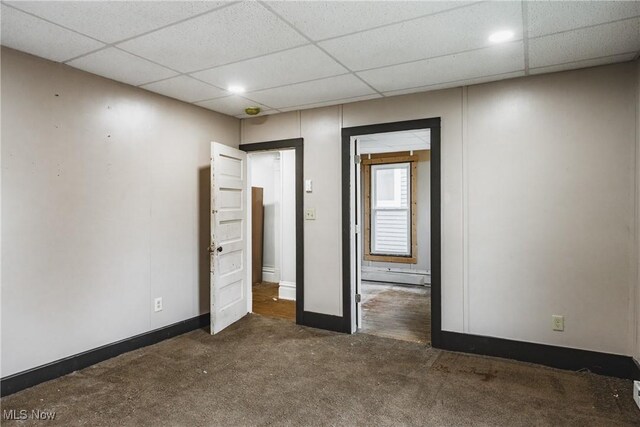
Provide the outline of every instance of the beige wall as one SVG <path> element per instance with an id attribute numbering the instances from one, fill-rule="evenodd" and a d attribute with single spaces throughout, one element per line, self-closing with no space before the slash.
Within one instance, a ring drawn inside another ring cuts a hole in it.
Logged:
<path id="1" fill-rule="evenodd" d="M 636 112 L 636 64 L 627 63 L 575 71 L 521 78 L 494 83 L 359 102 L 351 104 L 242 120 L 242 143 L 249 143 L 302 136 L 305 140 L 305 178 L 314 180 L 314 193 L 305 195 L 305 207 L 316 207 L 318 220 L 305 222 L 305 310 L 341 315 L 340 128 L 430 117 L 442 117 L 442 326 L 447 330 L 630 355 L 635 349 L 633 304 L 630 299 L 635 287 L 634 229 Z M 551 331 L 551 314 L 565 315 L 565 332 Z"/>
<path id="2" fill-rule="evenodd" d="M 469 332 L 604 351 L 631 354 L 629 329 L 631 317 L 629 302 L 634 266 L 633 254 L 635 147 L 635 78 L 632 63 L 486 85 L 470 87 L 467 94 L 468 162 L 468 270 Z M 551 331 L 551 314 L 564 314 L 566 331 L 562 333 Z"/>
<path id="3" fill-rule="evenodd" d="M 636 128 L 636 161 L 635 190 L 636 199 L 635 234 L 635 259 L 636 263 L 634 296 L 631 299 L 633 307 L 632 308 L 635 318 L 635 323 L 631 331 L 636 333 L 634 334 L 635 342 L 635 346 L 634 355 L 637 361 L 640 361 L 640 61 L 636 61 L 636 113 L 637 117 Z"/>
<path id="4" fill-rule="evenodd" d="M 317 220 L 305 222 L 305 310 L 341 316 L 341 218 L 340 131 L 342 127 L 433 117 L 442 117 L 442 277 L 443 329 L 640 356 L 638 254 L 636 229 L 640 176 L 638 66 L 636 62 L 362 102 L 244 120 L 239 133 L 238 120 L 4 48 L 2 52 L 2 317 L 2 377 L 197 315 L 208 311 L 208 231 L 209 141 L 216 140 L 231 145 L 302 136 L 305 140 L 305 179 L 313 179 L 313 193 L 305 193 L 305 207 L 316 207 Z M 566 331 L 551 332 L 551 314 L 565 314 Z M 162 295 L 165 310 L 154 314 L 151 300 Z"/>
<path id="5" fill-rule="evenodd" d="M 236 147 L 239 141 L 239 120 L 5 48 L 2 53 L 2 288 L 2 377 L 210 311 L 208 291 L 209 149 L 212 139 Z M 153 298 L 163 296 L 164 311 L 153 313 Z"/>

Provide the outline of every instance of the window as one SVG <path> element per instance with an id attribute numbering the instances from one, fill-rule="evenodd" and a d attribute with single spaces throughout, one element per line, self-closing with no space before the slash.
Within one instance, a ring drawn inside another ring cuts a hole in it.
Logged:
<path id="1" fill-rule="evenodd" d="M 365 228 L 364 232 L 365 260 L 388 262 L 416 263 L 416 231 L 415 227 L 416 185 L 416 156 L 407 153 L 399 153 L 372 154 L 362 160 L 364 223 Z"/>
<path id="2" fill-rule="evenodd" d="M 372 180 L 371 203 L 371 253 L 381 255 L 396 255 L 411 256 L 410 211 L 410 163 L 405 163 L 374 165 L 371 168 Z"/>

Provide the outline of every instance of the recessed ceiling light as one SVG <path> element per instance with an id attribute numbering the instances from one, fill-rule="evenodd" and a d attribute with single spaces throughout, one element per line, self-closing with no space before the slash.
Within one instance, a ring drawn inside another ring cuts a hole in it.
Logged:
<path id="1" fill-rule="evenodd" d="M 234 86 L 228 86 L 228 91 L 232 93 L 238 94 L 243 93 L 245 92 L 245 88 L 241 86 L 232 85 Z"/>
<path id="2" fill-rule="evenodd" d="M 489 36 L 489 41 L 494 43 L 498 43 L 505 42 L 512 39 L 514 35 L 513 31 L 505 30 L 503 31 L 499 31 L 494 33 Z"/>

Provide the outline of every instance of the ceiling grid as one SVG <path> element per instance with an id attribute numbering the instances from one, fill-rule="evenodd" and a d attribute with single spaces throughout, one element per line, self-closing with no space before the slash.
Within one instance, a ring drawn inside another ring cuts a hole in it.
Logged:
<path id="1" fill-rule="evenodd" d="M 640 1 L 566 2 L 490 1 L 456 2 L 398 1 L 390 2 L 298 1 L 238 1 L 128 2 L 2 1 L 1 43 L 6 46 L 229 115 L 246 118 L 245 107 L 257 105 L 267 114 L 493 81 L 531 74 L 538 74 L 634 60 L 640 51 Z M 513 36 L 501 43 L 490 42 L 492 32 L 510 32 Z M 230 86 L 244 86 L 245 93 L 230 93 Z"/>

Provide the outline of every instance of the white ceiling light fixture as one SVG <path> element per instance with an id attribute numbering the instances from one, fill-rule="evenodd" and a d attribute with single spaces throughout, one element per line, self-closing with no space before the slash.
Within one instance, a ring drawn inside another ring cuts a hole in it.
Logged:
<path id="1" fill-rule="evenodd" d="M 245 92 L 246 91 L 244 87 L 235 85 L 233 85 L 228 87 L 228 91 L 235 94 L 240 94 Z"/>
<path id="2" fill-rule="evenodd" d="M 489 36 L 489 41 L 493 43 L 502 43 L 511 40 L 514 36 L 514 32 L 509 30 L 501 30 L 503 31 L 498 31 L 494 33 Z"/>

